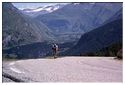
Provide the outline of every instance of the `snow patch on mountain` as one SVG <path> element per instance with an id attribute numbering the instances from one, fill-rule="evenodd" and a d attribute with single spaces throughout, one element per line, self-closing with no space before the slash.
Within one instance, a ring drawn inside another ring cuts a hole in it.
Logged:
<path id="1" fill-rule="evenodd" d="M 64 5 L 62 5 L 58 4 L 60 5 L 55 5 L 47 6 L 39 7 L 35 9 L 24 9 L 21 11 L 28 12 L 38 12 L 43 11 L 52 12 L 62 7 Z"/>
<path id="2" fill-rule="evenodd" d="M 75 5 L 79 5 L 81 3 L 72 3 Z"/>

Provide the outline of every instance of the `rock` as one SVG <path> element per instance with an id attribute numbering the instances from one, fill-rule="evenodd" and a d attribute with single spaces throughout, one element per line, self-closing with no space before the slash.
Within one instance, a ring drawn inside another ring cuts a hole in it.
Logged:
<path id="1" fill-rule="evenodd" d="M 121 48 L 117 53 L 117 57 L 118 59 L 122 59 L 123 57 L 123 52 Z"/>

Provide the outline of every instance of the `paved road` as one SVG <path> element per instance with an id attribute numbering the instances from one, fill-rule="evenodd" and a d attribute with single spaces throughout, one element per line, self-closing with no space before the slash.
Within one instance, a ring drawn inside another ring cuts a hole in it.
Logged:
<path id="1" fill-rule="evenodd" d="M 21 82 L 122 82 L 122 64 L 122 60 L 116 60 L 112 57 L 62 57 L 64 58 L 50 59 L 32 59 L 26 60 L 14 61 L 6 63 L 3 62 L 3 82 L 10 82 L 14 81 Z M 9 79 L 6 79 L 7 78 Z M 13 79 L 14 78 L 16 79 Z M 12 80 L 9 80 L 10 79 Z"/>

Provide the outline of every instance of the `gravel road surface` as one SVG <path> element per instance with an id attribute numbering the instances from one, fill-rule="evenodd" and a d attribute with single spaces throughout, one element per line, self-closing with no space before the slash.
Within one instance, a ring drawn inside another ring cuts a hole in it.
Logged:
<path id="1" fill-rule="evenodd" d="M 53 59 L 37 59 L 21 60 L 17 61 L 5 62 L 3 60 L 2 73 L 2 81 L 5 82 L 122 82 L 123 80 L 122 60 L 113 59 L 115 58 L 113 57 L 75 57 L 71 56 L 73 57 L 65 57 Z"/>

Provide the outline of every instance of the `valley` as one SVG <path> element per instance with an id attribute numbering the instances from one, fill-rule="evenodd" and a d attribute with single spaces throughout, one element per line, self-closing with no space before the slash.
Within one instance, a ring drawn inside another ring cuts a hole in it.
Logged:
<path id="1" fill-rule="evenodd" d="M 2 83 L 11 82 L 42 82 L 104 82 L 108 83 L 111 82 L 123 82 L 123 22 L 123 2 L 81 2 L 73 3 L 75 2 L 69 3 L 30 3 L 2 2 Z M 56 49 L 52 47 L 55 45 Z"/>
<path id="2" fill-rule="evenodd" d="M 2 19 L 2 44 L 3 46 L 2 51 L 3 55 L 3 59 L 9 58 L 24 59 L 34 59 L 47 57 L 52 55 L 52 50 L 51 48 L 53 43 L 56 43 L 59 47 L 58 57 L 59 56 L 76 56 L 74 55 L 80 56 L 84 55 L 86 56 L 90 55 L 91 56 L 117 56 L 118 51 L 122 50 L 122 43 L 123 39 L 122 32 L 123 31 L 122 22 L 123 18 L 122 3 L 71 3 L 63 4 L 59 3 L 55 5 L 46 6 L 42 6 L 32 9 L 32 8 L 20 10 L 19 8 L 13 5 L 13 3 L 2 3 L 3 14 Z"/>

